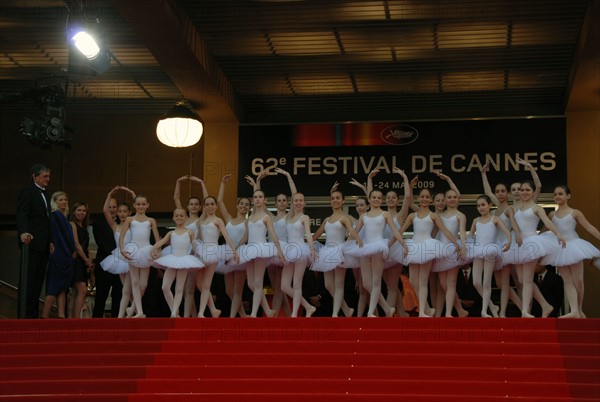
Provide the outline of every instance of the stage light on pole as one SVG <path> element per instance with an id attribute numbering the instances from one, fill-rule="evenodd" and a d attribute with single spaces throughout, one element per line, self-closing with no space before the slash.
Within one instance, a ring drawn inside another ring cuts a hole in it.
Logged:
<path id="1" fill-rule="evenodd" d="M 200 139 L 203 133 L 203 125 L 198 116 L 184 104 L 181 100 L 173 108 L 168 111 L 158 123 L 156 130 L 157 136 L 160 142 L 171 147 L 188 147 L 197 143 Z"/>

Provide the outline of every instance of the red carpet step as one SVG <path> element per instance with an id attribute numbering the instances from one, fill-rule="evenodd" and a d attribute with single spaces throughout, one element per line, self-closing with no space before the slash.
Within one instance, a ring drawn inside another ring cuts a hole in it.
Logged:
<path id="1" fill-rule="evenodd" d="M 15 401 L 240 401 L 466 401 L 600 401 L 600 320 L 512 319 L 320 318 L 198 319 L 0 320 L 0 401 Z"/>

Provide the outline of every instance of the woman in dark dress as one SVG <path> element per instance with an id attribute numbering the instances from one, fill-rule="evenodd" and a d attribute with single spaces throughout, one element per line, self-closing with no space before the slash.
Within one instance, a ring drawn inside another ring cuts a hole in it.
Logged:
<path id="1" fill-rule="evenodd" d="M 75 297 L 72 318 L 80 318 L 81 313 L 87 292 L 87 282 L 94 262 L 89 258 L 88 249 L 90 239 L 88 229 L 89 222 L 88 207 L 86 203 L 80 202 L 74 204 L 71 215 L 71 225 L 75 241 L 76 252 L 76 256 L 74 260 L 74 268 L 73 287 L 76 293 Z"/>
<path id="2" fill-rule="evenodd" d="M 59 191 L 53 194 L 51 201 L 52 212 L 50 215 L 50 225 L 54 247 L 54 252 L 50 255 L 46 278 L 46 296 L 42 316 L 42 318 L 48 318 L 52 307 L 55 301 L 57 302 L 58 312 L 58 318 L 65 318 L 66 291 L 72 283 L 73 273 L 73 255 L 75 251 L 75 246 L 73 234 L 71 227 L 67 219 L 68 211 L 68 197 L 65 192 Z"/>

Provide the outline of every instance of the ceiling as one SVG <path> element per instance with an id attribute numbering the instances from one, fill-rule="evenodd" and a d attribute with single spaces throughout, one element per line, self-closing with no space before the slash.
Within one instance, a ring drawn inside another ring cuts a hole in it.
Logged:
<path id="1" fill-rule="evenodd" d="M 432 0 L 334 1 L 326 0 L 288 1 L 168 0 L 70 0 L 66 1 L 4 0 L 0 12 L 0 101 L 4 110 L 22 107 L 28 87 L 61 84 L 67 91 L 67 108 L 72 112 L 140 112 L 161 113 L 184 97 L 205 121 L 235 121 L 246 124 L 352 121 L 397 121 L 485 117 L 564 115 L 573 96 L 581 90 L 591 97 L 578 108 L 598 101 L 598 35 L 590 26 L 599 25 L 597 0 Z M 70 61 L 65 29 L 69 23 L 94 21 L 98 17 L 112 56 L 111 69 L 100 75 L 80 74 Z M 578 76 L 595 80 L 581 82 Z"/>

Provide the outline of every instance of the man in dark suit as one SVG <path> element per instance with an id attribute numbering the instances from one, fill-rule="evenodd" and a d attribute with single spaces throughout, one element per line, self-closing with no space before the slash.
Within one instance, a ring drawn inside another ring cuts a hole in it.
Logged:
<path id="1" fill-rule="evenodd" d="M 469 312 L 469 317 L 481 317 L 482 303 L 482 299 L 473 284 L 472 269 L 470 265 L 464 265 L 459 271 L 457 279 L 456 290 L 463 308 Z"/>
<path id="2" fill-rule="evenodd" d="M 50 223 L 50 196 L 45 192 L 50 180 L 50 169 L 41 164 L 36 164 L 31 169 L 33 183 L 23 188 L 18 197 L 16 218 L 19 243 L 21 249 L 23 244 L 28 244 L 28 268 L 25 280 L 27 289 L 26 294 L 19 292 L 19 306 L 25 300 L 26 306 L 25 318 L 37 318 L 39 313 L 39 299 L 45 277 L 49 255 L 52 250 Z M 21 290 L 24 284 L 20 283 L 19 289 Z"/>
<path id="3" fill-rule="evenodd" d="M 118 318 L 119 307 L 122 293 L 122 283 L 119 275 L 107 272 L 101 267 L 100 262 L 112 252 L 116 248 L 116 244 L 113 231 L 106 220 L 104 215 L 98 217 L 94 220 L 93 227 L 93 235 L 98 248 L 95 259 L 95 284 L 96 290 L 94 307 L 92 316 L 95 318 L 100 318 L 104 317 L 106 302 L 109 292 L 111 293 L 111 317 Z M 117 213 L 118 203 L 115 198 L 111 198 L 109 202 L 109 211 L 112 218 L 115 219 Z"/>
<path id="4" fill-rule="evenodd" d="M 534 277 L 534 283 L 537 285 L 546 301 L 553 306 L 553 310 L 548 317 L 558 317 L 564 300 L 564 283 L 562 277 L 556 274 L 554 267 L 549 266 L 537 265 Z M 537 317 L 542 317 L 542 309 L 538 302 L 533 300 L 531 314 Z"/>

